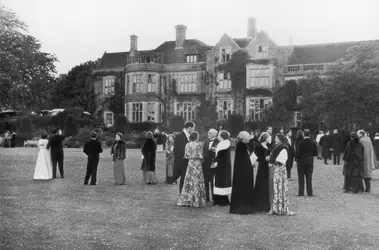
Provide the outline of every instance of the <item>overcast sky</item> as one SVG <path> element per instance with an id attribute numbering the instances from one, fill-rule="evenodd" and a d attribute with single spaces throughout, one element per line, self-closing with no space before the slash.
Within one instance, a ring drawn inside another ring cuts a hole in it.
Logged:
<path id="1" fill-rule="evenodd" d="M 182 24 L 187 25 L 187 38 L 196 38 L 210 45 L 215 45 L 222 35 L 226 33 L 233 37 L 246 37 L 247 22 L 248 16 L 256 17 L 258 30 L 265 30 L 278 45 L 288 45 L 291 37 L 293 44 L 307 44 L 352 41 L 379 39 L 379 0 L 228 0 L 108 0 L 0 0 L 2 4 L 14 11 L 29 27 L 29 32 L 41 42 L 43 51 L 55 54 L 60 61 L 56 64 L 58 73 L 66 73 L 74 66 L 89 60 L 97 60 L 105 51 L 109 52 L 128 51 L 130 47 L 130 35 L 134 34 L 138 36 L 138 49 L 153 49 L 159 46 L 163 41 L 175 40 L 175 25 Z"/>

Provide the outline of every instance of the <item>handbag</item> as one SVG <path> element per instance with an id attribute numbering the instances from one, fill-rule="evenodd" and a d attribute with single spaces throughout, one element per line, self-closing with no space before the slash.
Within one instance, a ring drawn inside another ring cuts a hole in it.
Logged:
<path id="1" fill-rule="evenodd" d="M 217 162 L 213 162 L 215 161 L 213 160 L 212 159 L 211 168 L 216 168 L 217 166 Z"/>

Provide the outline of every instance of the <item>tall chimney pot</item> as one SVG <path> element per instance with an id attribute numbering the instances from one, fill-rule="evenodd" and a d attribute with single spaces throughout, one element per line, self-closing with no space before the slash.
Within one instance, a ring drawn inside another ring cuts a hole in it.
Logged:
<path id="1" fill-rule="evenodd" d="M 176 30 L 176 49 L 183 48 L 184 41 L 186 40 L 186 31 L 187 27 L 184 25 L 177 25 L 175 26 Z"/>
<path id="2" fill-rule="evenodd" d="M 137 50 L 138 37 L 137 36 L 133 34 L 133 35 L 130 36 L 130 53 L 133 54 L 136 52 L 137 52 L 138 48 Z"/>
<path id="3" fill-rule="evenodd" d="M 252 17 L 250 17 L 248 18 L 247 27 L 247 37 L 252 38 L 254 38 L 255 37 L 257 33 L 256 28 L 256 19 Z"/>

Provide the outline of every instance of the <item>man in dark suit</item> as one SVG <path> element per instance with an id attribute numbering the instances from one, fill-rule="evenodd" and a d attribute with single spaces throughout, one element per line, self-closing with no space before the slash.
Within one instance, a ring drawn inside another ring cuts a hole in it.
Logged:
<path id="1" fill-rule="evenodd" d="M 217 140 L 218 131 L 214 129 L 210 129 L 208 133 L 208 139 L 204 141 L 203 152 L 203 156 L 204 160 L 202 165 L 203 169 L 204 178 L 206 194 L 206 202 L 210 202 L 210 190 L 211 188 L 212 199 L 213 201 L 213 179 L 214 173 L 212 168 L 211 167 L 212 162 L 215 156 L 215 153 L 216 147 L 219 141 Z"/>
<path id="2" fill-rule="evenodd" d="M 185 123 L 184 128 L 182 131 L 175 136 L 175 143 L 173 152 L 174 160 L 174 168 L 173 181 L 175 181 L 180 177 L 179 189 L 179 193 L 181 193 L 183 186 L 186 172 L 188 164 L 188 159 L 184 159 L 185 153 L 185 147 L 186 145 L 189 141 L 189 136 L 195 129 L 195 124 L 190 121 Z"/>
<path id="3" fill-rule="evenodd" d="M 333 132 L 332 140 L 333 158 L 333 164 L 336 165 L 340 165 L 341 152 L 342 144 L 342 139 L 336 128 Z"/>
<path id="4" fill-rule="evenodd" d="M 290 182 L 291 180 L 291 172 L 295 155 L 295 143 L 293 139 L 292 138 L 292 132 L 290 129 L 286 129 L 284 133 L 284 134 L 286 137 L 288 148 L 288 158 L 286 163 L 287 177 Z"/>
<path id="5" fill-rule="evenodd" d="M 64 178 L 64 174 L 63 163 L 64 156 L 62 142 L 65 138 L 66 136 L 61 134 L 63 133 L 59 129 L 59 134 L 57 129 L 53 129 L 52 131 L 52 135 L 49 139 L 49 141 L 47 145 L 47 149 L 50 149 L 52 163 L 53 171 L 53 179 L 57 178 L 56 177 L 57 164 L 58 164 L 61 177 L 62 178 Z"/>
<path id="6" fill-rule="evenodd" d="M 91 177 L 91 181 L 90 185 L 96 185 L 97 175 L 97 169 L 99 161 L 99 154 L 103 152 L 103 150 L 101 144 L 97 139 L 97 135 L 94 131 L 91 135 L 91 138 L 84 146 L 83 152 L 88 156 L 87 166 L 86 177 L 85 175 L 84 185 L 87 185 L 90 177 Z"/>
<path id="7" fill-rule="evenodd" d="M 300 141 L 297 152 L 296 153 L 296 157 L 298 161 L 298 181 L 299 187 L 297 196 L 304 196 L 304 175 L 306 179 L 306 187 L 308 196 L 313 196 L 312 179 L 313 170 L 314 166 L 314 157 L 317 156 L 317 146 L 315 142 L 310 139 L 310 132 L 307 128 L 304 131 L 304 140 Z"/>

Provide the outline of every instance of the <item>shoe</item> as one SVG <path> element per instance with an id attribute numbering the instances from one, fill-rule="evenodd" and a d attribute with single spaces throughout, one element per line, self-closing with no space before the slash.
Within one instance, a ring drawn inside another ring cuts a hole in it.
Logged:
<path id="1" fill-rule="evenodd" d="M 84 183 L 84 185 L 88 185 L 88 183 Z"/>
<path id="2" fill-rule="evenodd" d="M 292 179 L 290 178 L 288 178 L 288 181 L 292 181 Z"/>
<path id="3" fill-rule="evenodd" d="M 308 197 L 313 197 L 315 195 L 308 195 Z"/>
<path id="4" fill-rule="evenodd" d="M 297 213 L 291 212 L 290 212 L 289 211 L 288 216 L 293 216 Z"/>
<path id="5" fill-rule="evenodd" d="M 96 184 L 89 184 L 92 185 L 98 185 Z"/>
<path id="6" fill-rule="evenodd" d="M 297 194 L 296 196 L 301 197 L 305 195 Z"/>
<path id="7" fill-rule="evenodd" d="M 65 176 L 61 176 L 62 180 L 64 177 Z"/>

